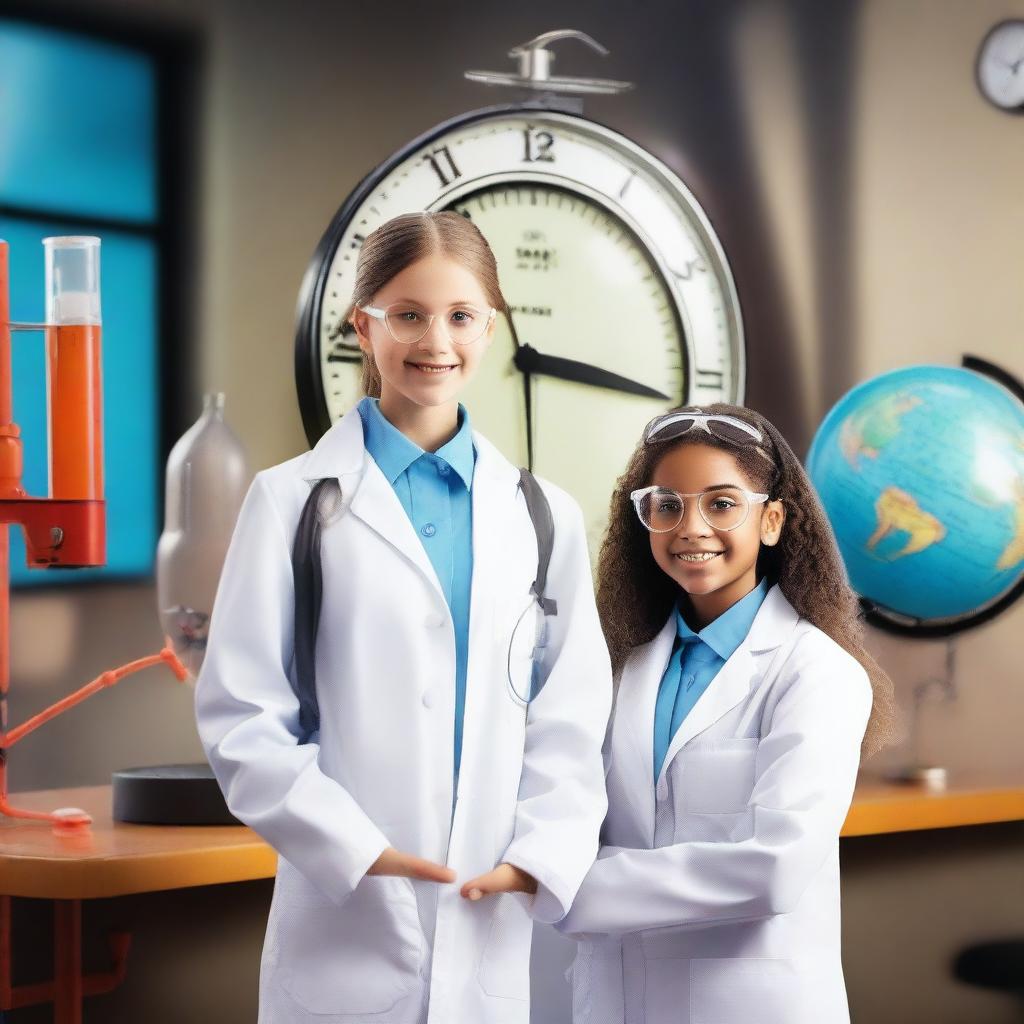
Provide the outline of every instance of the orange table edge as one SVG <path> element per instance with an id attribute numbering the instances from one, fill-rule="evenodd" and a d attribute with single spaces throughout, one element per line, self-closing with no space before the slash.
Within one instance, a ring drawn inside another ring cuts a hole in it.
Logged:
<path id="1" fill-rule="evenodd" d="M 82 807 L 95 818 L 90 832 L 80 839 L 56 837 L 47 826 L 0 819 L 0 894 L 19 897 L 58 899 L 88 899 L 269 878 L 276 873 L 276 852 L 245 826 L 156 826 L 112 822 L 110 786 L 96 786 L 18 794 L 20 805 L 46 810 L 71 805 Z M 951 786 L 947 791 L 932 793 L 919 787 L 861 779 L 841 835 L 849 837 L 1024 820 L 1024 785 Z"/>

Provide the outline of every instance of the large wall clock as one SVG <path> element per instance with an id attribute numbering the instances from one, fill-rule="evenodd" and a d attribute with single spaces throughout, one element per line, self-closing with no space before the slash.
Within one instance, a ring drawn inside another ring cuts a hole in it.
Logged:
<path id="1" fill-rule="evenodd" d="M 510 314 L 499 322 L 493 344 L 464 399 L 473 423 L 517 465 L 526 465 L 572 492 L 584 509 L 593 555 L 603 530 L 611 491 L 646 423 L 661 410 L 683 403 L 740 402 L 744 391 L 744 344 L 739 302 L 729 266 L 709 220 L 686 185 L 657 158 L 621 134 L 575 113 L 555 108 L 547 101 L 489 107 L 460 115 L 422 134 L 371 172 L 345 200 L 322 239 L 306 275 L 300 298 L 296 346 L 297 386 L 305 430 L 311 445 L 359 399 L 361 356 L 345 317 L 350 304 L 359 249 L 368 233 L 393 216 L 410 211 L 452 209 L 473 220 L 493 247 Z"/>

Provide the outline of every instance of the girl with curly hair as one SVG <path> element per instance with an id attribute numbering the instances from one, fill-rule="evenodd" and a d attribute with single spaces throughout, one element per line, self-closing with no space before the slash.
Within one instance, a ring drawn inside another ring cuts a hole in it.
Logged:
<path id="1" fill-rule="evenodd" d="M 567 916 L 555 926 L 579 941 L 573 973 L 574 1024 L 686 1024 L 840 1024 L 849 1020 L 840 956 L 839 834 L 850 804 L 859 762 L 885 742 L 893 717 L 892 681 L 863 648 L 859 608 L 819 498 L 790 447 L 766 417 L 746 408 L 717 404 L 677 409 L 652 421 L 617 486 L 598 566 L 598 607 L 615 674 L 616 702 L 605 745 L 609 809 L 602 831 L 602 847 Z"/>

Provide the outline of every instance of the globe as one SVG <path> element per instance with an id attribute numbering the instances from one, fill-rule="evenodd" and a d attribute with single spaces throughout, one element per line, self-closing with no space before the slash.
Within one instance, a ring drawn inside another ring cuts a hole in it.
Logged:
<path id="1" fill-rule="evenodd" d="M 816 433 L 807 457 L 807 470 L 833 526 L 853 589 L 860 595 L 872 621 L 900 632 L 935 634 L 952 633 L 976 624 L 999 612 L 1024 592 L 1024 404 L 1012 378 L 992 366 L 1005 383 L 973 369 L 925 365 L 887 372 L 852 389 L 828 413 Z"/>

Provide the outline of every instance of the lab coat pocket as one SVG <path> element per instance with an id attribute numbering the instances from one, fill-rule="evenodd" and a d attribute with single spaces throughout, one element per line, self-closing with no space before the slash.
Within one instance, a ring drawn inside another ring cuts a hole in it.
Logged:
<path id="1" fill-rule="evenodd" d="M 369 1014 L 387 1011 L 422 984 L 419 974 L 425 945 L 415 897 L 409 878 L 390 876 L 364 876 L 341 907 L 324 898 L 314 886 L 292 869 L 288 886 L 277 903 L 278 917 L 267 926 L 274 930 L 278 959 L 276 977 L 283 990 L 302 1008 L 314 1014 Z"/>
<path id="2" fill-rule="evenodd" d="M 755 778 L 755 767 L 758 742 L 757 738 L 731 738 L 692 743 L 683 748 L 674 764 L 673 795 L 676 826 L 675 840 L 739 841 L 753 834 L 753 812 L 749 805 Z"/>
<path id="3" fill-rule="evenodd" d="M 802 1024 L 807 1018 L 802 1008 L 803 990 L 794 962 L 784 959 L 756 958 L 729 958 L 725 959 L 697 959 L 690 961 L 690 1024 Z"/>
<path id="4" fill-rule="evenodd" d="M 513 999 L 529 1000 L 529 956 L 533 923 L 526 908 L 532 898 L 529 894 L 516 892 L 496 894 L 489 930 L 483 949 L 477 974 L 478 982 L 487 995 Z"/>
<path id="5" fill-rule="evenodd" d="M 746 808 L 753 788 L 756 754 L 759 741 L 755 738 L 730 738 L 692 743 L 681 751 L 682 770 L 681 777 L 681 795 L 685 810 L 698 813 L 732 813 Z"/>
<path id="6" fill-rule="evenodd" d="M 578 943 L 576 958 L 567 974 L 571 982 L 572 996 L 572 1021 L 576 1024 L 621 1024 L 625 1015 L 622 953 L 621 940 L 608 938 L 597 941 L 582 941 Z"/>

